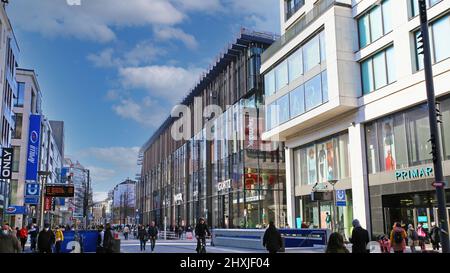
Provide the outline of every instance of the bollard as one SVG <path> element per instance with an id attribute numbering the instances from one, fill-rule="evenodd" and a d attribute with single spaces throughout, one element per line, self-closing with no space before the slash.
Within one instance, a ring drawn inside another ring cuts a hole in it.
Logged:
<path id="1" fill-rule="evenodd" d="M 115 253 L 120 253 L 121 245 L 121 240 L 119 239 L 114 239 L 113 241 L 113 245 L 112 252 Z"/>

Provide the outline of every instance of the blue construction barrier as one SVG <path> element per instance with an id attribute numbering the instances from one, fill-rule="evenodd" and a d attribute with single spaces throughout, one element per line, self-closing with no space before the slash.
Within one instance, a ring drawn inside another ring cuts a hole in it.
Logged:
<path id="1" fill-rule="evenodd" d="M 97 245 L 98 231 L 63 231 L 64 236 L 64 240 L 61 246 L 61 253 L 68 253 L 72 252 L 73 248 L 75 248 L 75 253 L 79 252 L 86 253 L 95 253 L 96 251 Z"/>
<path id="2" fill-rule="evenodd" d="M 322 246 L 326 246 L 328 242 L 328 239 L 330 235 L 330 230 L 324 229 L 280 229 L 279 231 L 284 239 L 285 247 L 288 248 L 309 247 Z"/>

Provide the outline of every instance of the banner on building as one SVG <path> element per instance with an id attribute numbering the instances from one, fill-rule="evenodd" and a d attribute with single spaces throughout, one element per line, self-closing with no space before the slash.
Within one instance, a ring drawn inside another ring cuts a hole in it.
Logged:
<path id="1" fill-rule="evenodd" d="M 40 137 L 41 115 L 30 115 L 29 135 L 28 138 L 27 162 L 26 167 L 26 181 L 37 181 L 38 175 L 39 148 L 40 146 Z"/>
<path id="2" fill-rule="evenodd" d="M 51 197 L 45 197 L 44 205 L 44 209 L 45 211 L 49 211 L 52 210 L 52 204 L 53 198 Z"/>
<path id="3" fill-rule="evenodd" d="M 53 197 L 74 197 L 74 186 L 58 185 L 47 185 L 45 188 L 45 190 L 46 196 Z"/>
<path id="4" fill-rule="evenodd" d="M 13 153 L 14 149 L 12 148 L 3 148 L 2 151 L 1 164 L 0 179 L 11 179 L 12 177 L 12 171 L 13 157 Z"/>

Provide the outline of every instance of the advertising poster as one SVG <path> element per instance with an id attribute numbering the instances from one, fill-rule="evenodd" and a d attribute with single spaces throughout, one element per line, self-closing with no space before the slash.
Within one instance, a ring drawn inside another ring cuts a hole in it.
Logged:
<path id="1" fill-rule="evenodd" d="M 313 184 L 317 182 L 316 175 L 316 161 L 315 146 L 310 146 L 312 147 L 307 148 L 307 157 L 308 177 L 308 183 L 309 185 Z"/>
<path id="2" fill-rule="evenodd" d="M 382 124 L 382 141 L 383 153 L 384 157 L 383 158 L 385 165 L 385 170 L 387 171 L 396 170 L 395 148 L 393 130 L 393 120 L 394 119 L 390 118 L 385 120 L 384 120 Z"/>

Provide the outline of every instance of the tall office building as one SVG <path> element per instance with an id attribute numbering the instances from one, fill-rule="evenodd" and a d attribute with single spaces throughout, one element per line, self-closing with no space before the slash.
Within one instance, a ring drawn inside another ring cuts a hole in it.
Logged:
<path id="1" fill-rule="evenodd" d="M 263 135 L 264 141 L 275 137 L 285 141 L 288 221 L 292 227 L 301 222 L 310 222 L 311 226 L 327 228 L 326 214 L 331 214 L 336 229 L 348 237 L 352 219 L 356 218 L 375 235 L 388 233 L 395 221 L 430 227 L 431 222 L 437 222 L 435 191 L 432 185 L 434 175 L 432 162 L 430 138 L 422 55 L 417 52 L 417 37 L 420 32 L 417 0 L 363 0 L 359 1 L 341 0 L 280 0 L 282 37 L 263 53 L 261 72 L 265 76 L 266 112 L 267 128 Z M 428 0 L 435 92 L 441 113 L 440 140 L 443 144 L 444 174 L 448 180 L 450 173 L 450 76 L 450 1 Z M 311 200 L 311 193 L 317 190 L 332 189 L 333 182 L 338 192 L 336 199 L 341 201 L 334 214 L 333 200 L 325 195 L 321 201 Z M 450 197 L 447 189 L 447 202 Z"/>

